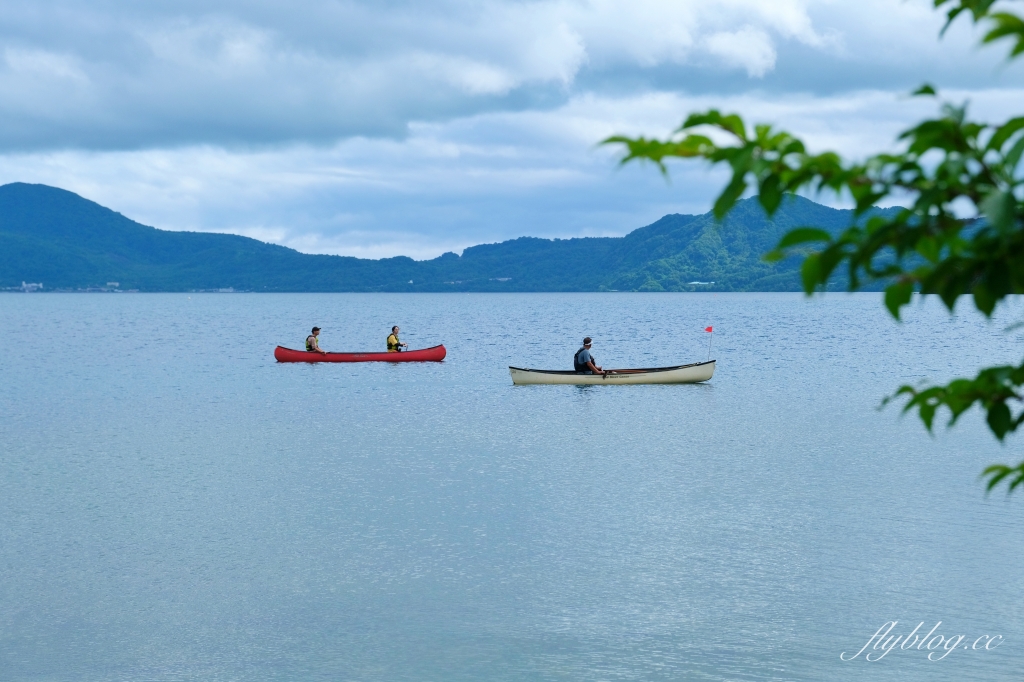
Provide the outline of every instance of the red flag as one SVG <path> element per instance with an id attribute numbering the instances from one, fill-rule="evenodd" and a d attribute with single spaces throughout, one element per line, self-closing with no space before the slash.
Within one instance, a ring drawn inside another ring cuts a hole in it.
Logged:
<path id="1" fill-rule="evenodd" d="M 705 332 L 713 332 L 713 327 L 711 326 L 709 326 L 705 328 Z"/>

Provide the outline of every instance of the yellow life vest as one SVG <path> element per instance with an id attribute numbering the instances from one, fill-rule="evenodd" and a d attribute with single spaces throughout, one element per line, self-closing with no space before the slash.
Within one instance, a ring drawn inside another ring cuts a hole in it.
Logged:
<path id="1" fill-rule="evenodd" d="M 306 348 L 307 352 L 313 352 L 318 349 L 318 345 L 316 337 L 312 335 L 309 335 L 306 340 Z"/>
<path id="2" fill-rule="evenodd" d="M 400 342 L 398 338 L 395 334 L 390 334 L 387 339 L 387 352 L 400 352 Z"/>

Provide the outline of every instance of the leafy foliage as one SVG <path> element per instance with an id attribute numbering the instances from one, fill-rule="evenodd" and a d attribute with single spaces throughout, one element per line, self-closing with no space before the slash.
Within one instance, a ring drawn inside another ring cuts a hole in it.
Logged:
<path id="1" fill-rule="evenodd" d="M 763 123 L 749 128 L 741 116 L 713 110 L 691 114 L 668 140 L 613 136 L 603 142 L 625 146 L 622 163 L 646 159 L 665 171 L 667 158 L 700 159 L 730 167 L 733 176 L 714 204 L 714 214 L 722 219 L 748 190 L 756 189 L 760 203 L 770 215 L 779 209 L 785 195 L 799 191 L 828 192 L 853 199 L 856 213 L 865 216 L 882 200 L 892 198 L 911 204 L 898 212 L 874 215 L 837 235 L 809 227 L 791 230 L 765 258 L 772 261 L 807 252 L 801 267 L 802 286 L 808 294 L 821 289 L 844 269 L 850 291 L 883 284 L 885 306 L 896 319 L 915 291 L 938 295 L 951 311 L 960 295 L 972 295 L 975 306 L 988 317 L 1006 296 L 1024 293 L 1024 181 L 1020 169 L 1024 146 L 1024 116 L 993 124 L 970 120 L 966 105 L 945 104 L 936 118 L 926 120 L 899 135 L 897 151 L 872 156 L 863 161 L 846 161 L 834 152 L 810 153 L 798 137 Z M 939 407 L 950 410 L 950 426 L 975 403 L 987 411 L 988 426 L 1000 441 L 1024 422 L 1021 388 L 1024 383 L 1023 366 L 985 368 L 974 379 L 958 379 L 945 386 L 901 387 L 895 396 L 908 396 L 904 411 L 916 410 L 929 431 Z M 981 42 L 1011 41 L 1010 60 L 1024 53 L 1024 20 L 1009 11 L 994 11 L 999 0 L 934 0 L 935 7 L 947 10 L 947 27 L 964 13 L 988 28 Z M 1011 489 L 1024 484 L 1024 462 L 1014 468 L 999 464 L 985 470 L 989 489 L 1006 479 Z M 936 97 L 935 87 L 925 84 L 913 95 Z M 974 215 L 964 220 L 957 211 L 970 206 Z"/>

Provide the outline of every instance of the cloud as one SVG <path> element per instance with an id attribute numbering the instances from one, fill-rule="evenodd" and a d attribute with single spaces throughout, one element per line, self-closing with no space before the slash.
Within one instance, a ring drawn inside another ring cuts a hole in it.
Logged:
<path id="1" fill-rule="evenodd" d="M 33 78 L 49 79 L 71 81 L 82 83 L 89 80 L 75 59 L 69 56 L 41 50 L 6 48 L 3 53 L 5 65 L 11 73 Z"/>
<path id="2" fill-rule="evenodd" d="M 751 77 L 759 78 L 775 67 L 776 53 L 770 36 L 762 30 L 747 26 L 736 31 L 725 31 L 712 34 L 705 39 L 708 51 L 713 55 L 720 56 L 727 65 L 743 67 Z"/>
<path id="3" fill-rule="evenodd" d="M 106 0 L 97 3 L 0 0 L 0 181 L 42 182 L 71 189 L 148 224 L 164 228 L 241 233 L 308 251 L 379 257 L 402 254 L 425 258 L 472 244 L 529 235 L 557 237 L 623 234 L 670 212 L 704 213 L 723 180 L 700 164 L 675 164 L 671 185 L 647 167 L 617 169 L 614 152 L 594 145 L 612 133 L 666 135 L 691 111 L 715 107 L 786 126 L 818 149 L 836 149 L 853 157 L 888 147 L 898 132 L 932 111 L 933 103 L 900 97 L 925 79 L 937 84 L 954 100 L 970 98 L 976 113 L 994 116 L 1017 113 L 1024 88 L 1024 63 L 1007 66 L 999 48 L 975 49 L 979 32 L 963 21 L 938 41 L 942 18 L 927 0 L 548 0 L 303 0 L 291 4 L 222 0 Z"/>
<path id="4" fill-rule="evenodd" d="M 687 112 L 712 107 L 744 112 L 750 121 L 767 121 L 803 135 L 813 151 L 834 150 L 853 157 L 893 148 L 898 133 L 922 117 L 935 113 L 935 103 L 924 99 L 909 100 L 891 92 L 870 90 L 820 97 L 798 94 L 783 97 L 754 93 L 727 96 L 654 93 L 624 97 L 579 95 L 554 109 L 483 113 L 442 122 L 413 124 L 405 139 L 355 138 L 323 146 L 301 143 L 266 149 L 232 150 L 210 145 L 131 151 L 75 151 L 41 152 L 0 156 L 0 181 L 42 182 L 68 188 L 141 222 L 167 229 L 241 233 L 308 252 L 377 257 L 400 255 L 427 258 L 474 244 L 525 236 L 559 237 L 621 235 L 671 212 L 704 213 L 726 180 L 721 170 L 709 173 L 703 162 L 673 163 L 669 183 L 653 168 L 633 165 L 617 170 L 617 149 L 594 147 L 597 141 L 614 133 L 667 135 Z M 998 117 L 1017 111 L 1024 89 L 947 92 L 954 101 L 969 98 L 978 117 Z"/>
<path id="5" fill-rule="evenodd" d="M 851 72 L 889 76 L 923 63 L 936 64 L 953 74 L 961 65 L 932 60 L 939 20 L 923 0 L 906 4 L 896 0 L 838 3 L 825 0 L 631 0 L 533 0 L 437 0 L 430 2 L 309 1 L 297 3 L 247 3 L 234 0 L 82 3 L 69 0 L 0 1 L 0 150 L 85 149 L 134 149 L 203 144 L 231 146 L 324 143 L 355 136 L 403 137 L 413 121 L 439 121 L 486 112 L 557 106 L 583 92 L 607 93 L 644 90 L 654 78 L 669 78 L 663 87 L 691 92 L 734 92 L 757 85 L 780 92 L 821 91 L 822 74 L 845 68 Z M 878 15 L 895 17 L 893 22 L 878 22 Z"/>

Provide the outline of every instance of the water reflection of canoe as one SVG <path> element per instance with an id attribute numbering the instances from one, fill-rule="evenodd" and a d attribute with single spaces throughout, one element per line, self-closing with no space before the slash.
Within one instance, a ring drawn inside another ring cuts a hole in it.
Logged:
<path id="1" fill-rule="evenodd" d="M 393 353 L 383 352 L 355 353 L 339 353 L 329 352 L 325 354 L 288 349 L 280 346 L 276 347 L 274 354 L 275 358 L 278 362 L 334 362 L 339 363 L 383 361 L 390 362 L 442 361 L 446 355 L 446 349 L 442 344 L 431 348 Z"/>
<path id="2" fill-rule="evenodd" d="M 679 366 L 660 368 L 609 370 L 603 375 L 591 375 L 568 371 L 540 370 L 509 367 L 513 383 L 517 385 L 542 384 L 604 385 L 611 384 L 671 384 L 694 383 L 710 380 L 714 374 L 716 360 Z"/>

